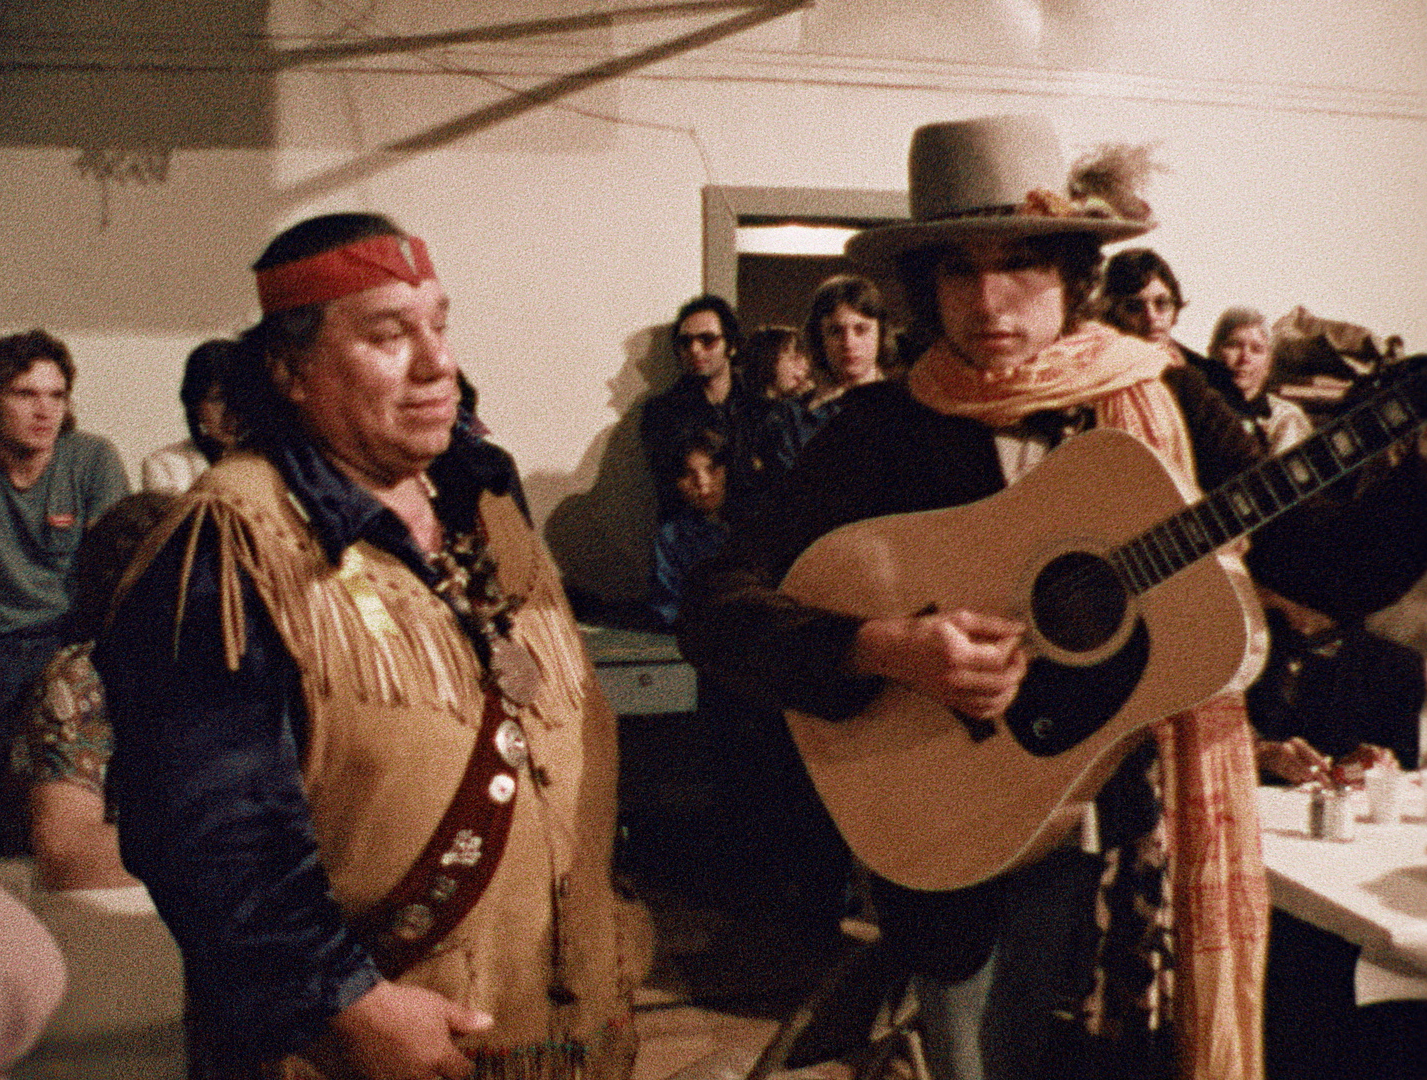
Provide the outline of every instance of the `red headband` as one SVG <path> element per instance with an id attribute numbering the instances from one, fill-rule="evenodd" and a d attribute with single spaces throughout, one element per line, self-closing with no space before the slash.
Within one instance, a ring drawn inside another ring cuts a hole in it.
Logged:
<path id="1" fill-rule="evenodd" d="M 263 313 L 267 314 L 331 300 L 396 280 L 404 281 L 413 286 L 436 275 L 423 240 L 413 236 L 384 234 L 370 237 L 299 260 L 256 271 L 257 288 Z"/>

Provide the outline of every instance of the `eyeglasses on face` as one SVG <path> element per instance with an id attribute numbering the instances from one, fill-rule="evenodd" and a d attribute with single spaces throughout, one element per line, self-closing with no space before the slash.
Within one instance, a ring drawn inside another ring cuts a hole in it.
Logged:
<path id="1" fill-rule="evenodd" d="M 710 349 L 725 338 L 722 334 L 713 332 L 702 332 L 698 333 L 680 333 L 675 338 L 675 345 L 679 350 L 688 350 L 695 343 L 705 349 Z"/>
<path id="2" fill-rule="evenodd" d="M 1178 306 L 1171 296 L 1159 296 L 1151 298 L 1144 298 L 1137 296 L 1117 297 L 1114 303 L 1117 309 L 1127 312 L 1148 311 L 1161 315 L 1172 313 L 1178 310 Z"/>

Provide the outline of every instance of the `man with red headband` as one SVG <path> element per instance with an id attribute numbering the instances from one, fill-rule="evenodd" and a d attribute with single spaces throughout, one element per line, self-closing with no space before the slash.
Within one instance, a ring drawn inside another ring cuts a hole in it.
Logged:
<path id="1" fill-rule="evenodd" d="M 181 948 L 196 1020 L 193 1048 L 198 1076 L 311 1078 L 624 1077 L 633 1059 L 627 997 L 634 981 L 619 947 L 608 862 L 613 831 L 615 730 L 550 562 L 532 529 L 511 457 L 483 439 L 458 401 L 458 372 L 446 343 L 448 301 L 423 243 L 377 215 L 338 214 L 306 220 L 273 240 L 255 267 L 264 318 L 243 336 L 228 396 L 247 443 L 205 475 L 139 561 L 96 660 L 108 689 L 119 748 L 111 773 L 126 864 L 147 884 Z"/>

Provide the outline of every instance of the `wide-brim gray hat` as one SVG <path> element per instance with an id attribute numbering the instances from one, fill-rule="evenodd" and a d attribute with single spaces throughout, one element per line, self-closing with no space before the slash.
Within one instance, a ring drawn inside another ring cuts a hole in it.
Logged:
<path id="1" fill-rule="evenodd" d="M 885 266 L 908 252 L 971 237 L 1008 238 L 1083 232 L 1108 242 L 1139 236 L 1154 226 L 1147 204 L 1136 198 L 1128 213 L 1097 196 L 1071 197 L 1058 136 L 1049 118 L 1031 115 L 1007 115 L 925 125 L 914 132 L 909 153 L 909 196 L 911 221 L 868 228 L 851 236 L 844 247 L 848 257 L 871 266 Z"/>

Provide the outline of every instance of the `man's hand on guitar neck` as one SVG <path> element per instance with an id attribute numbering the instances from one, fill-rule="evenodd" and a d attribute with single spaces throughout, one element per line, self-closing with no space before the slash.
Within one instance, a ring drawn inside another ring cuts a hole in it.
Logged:
<path id="1" fill-rule="evenodd" d="M 1022 642 L 1026 626 L 1011 620 L 962 610 L 945 614 L 934 611 L 907 617 L 868 619 L 859 629 L 850 662 L 853 671 L 892 679 L 936 700 L 949 709 L 972 719 L 989 721 L 1000 718 L 1014 700 L 1027 669 L 1027 655 Z"/>

